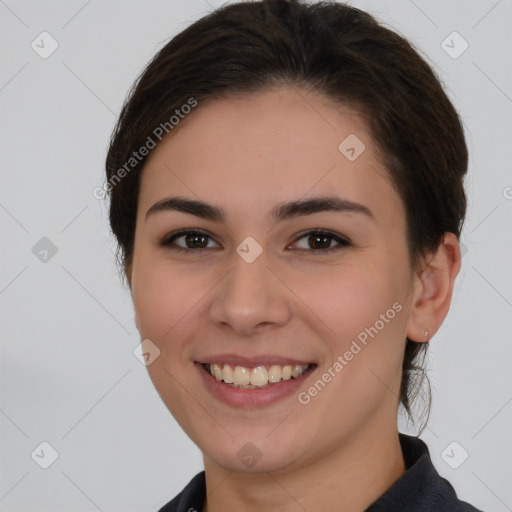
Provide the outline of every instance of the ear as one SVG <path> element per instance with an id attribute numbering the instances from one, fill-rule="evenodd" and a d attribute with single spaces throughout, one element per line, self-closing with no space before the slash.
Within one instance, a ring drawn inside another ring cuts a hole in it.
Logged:
<path id="1" fill-rule="evenodd" d="M 459 241 L 454 233 L 445 233 L 436 253 L 429 257 L 425 268 L 419 274 L 415 274 L 412 292 L 413 296 L 411 312 L 407 326 L 407 337 L 418 342 L 424 342 L 429 341 L 442 324 L 449 310 L 455 279 L 460 269 L 461 263 Z M 428 331 L 426 336 L 424 330 Z"/>

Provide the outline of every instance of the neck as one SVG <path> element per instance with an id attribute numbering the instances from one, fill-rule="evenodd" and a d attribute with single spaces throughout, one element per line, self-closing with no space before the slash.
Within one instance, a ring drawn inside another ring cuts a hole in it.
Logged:
<path id="1" fill-rule="evenodd" d="M 222 468 L 211 458 L 204 456 L 206 483 L 208 497 L 204 505 L 203 512 L 218 512 L 228 510 L 243 510 L 247 512 L 266 510 L 273 510 L 281 512 L 296 511 L 299 507 L 306 510 L 357 512 L 364 510 L 380 497 L 389 487 L 405 473 L 406 469 L 395 423 L 394 428 L 377 430 L 359 431 L 348 442 L 298 469 L 289 469 L 285 472 L 269 472 L 257 474 L 235 473 Z"/>

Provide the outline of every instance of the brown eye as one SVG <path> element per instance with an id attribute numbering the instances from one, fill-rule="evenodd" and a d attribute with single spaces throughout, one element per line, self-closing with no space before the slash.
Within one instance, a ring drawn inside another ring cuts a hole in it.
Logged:
<path id="1" fill-rule="evenodd" d="M 304 251 L 325 253 L 326 252 L 330 252 L 341 249 L 342 247 L 349 246 L 350 242 L 344 238 L 329 232 L 320 230 L 314 230 L 303 234 L 298 240 L 305 239 L 305 246 L 299 248 L 299 250 Z M 334 241 L 339 245 L 332 247 L 331 246 L 332 241 Z"/>
<path id="2" fill-rule="evenodd" d="M 208 240 L 212 238 L 205 232 L 194 230 L 184 230 L 166 237 L 160 244 L 161 246 L 186 252 L 191 251 L 212 248 L 208 246 Z M 184 241 L 176 245 L 175 241 L 181 239 Z"/>
<path id="3" fill-rule="evenodd" d="M 188 235 L 183 235 L 184 237 L 185 243 L 187 246 L 187 248 L 205 248 L 207 245 L 207 241 L 205 244 L 205 241 L 208 237 L 204 235 L 194 234 L 186 234 Z"/>
<path id="4" fill-rule="evenodd" d="M 325 249 L 329 248 L 330 244 L 331 244 L 332 238 L 327 235 L 319 234 L 310 234 L 308 238 L 309 243 L 310 243 L 312 248 L 317 249 Z"/>
<path id="5" fill-rule="evenodd" d="M 332 252 L 352 244 L 347 239 L 333 233 L 321 230 L 314 230 L 305 233 L 296 240 L 295 245 L 301 240 L 305 240 L 305 246 L 299 247 L 299 251 L 320 253 Z M 202 231 L 194 230 L 183 230 L 168 236 L 161 241 L 160 245 L 171 249 L 185 252 L 200 251 L 206 249 L 211 249 L 215 247 L 208 247 L 208 241 L 212 240 L 209 234 Z M 337 245 L 331 247 L 333 240 Z M 175 241 L 182 239 L 179 244 Z"/>

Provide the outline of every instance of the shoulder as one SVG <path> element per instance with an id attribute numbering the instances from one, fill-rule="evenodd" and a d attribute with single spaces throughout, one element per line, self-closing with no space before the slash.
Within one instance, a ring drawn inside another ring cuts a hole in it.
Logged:
<path id="1" fill-rule="evenodd" d="M 439 486 L 432 501 L 432 509 L 440 512 L 444 511 L 451 512 L 483 512 L 483 511 L 466 502 L 462 501 L 458 498 L 454 489 L 450 483 L 445 479 L 439 476 Z"/>
<path id="2" fill-rule="evenodd" d="M 182 491 L 169 502 L 162 507 L 158 512 L 201 512 L 203 507 L 206 491 L 205 472 L 203 471 L 194 476 Z"/>

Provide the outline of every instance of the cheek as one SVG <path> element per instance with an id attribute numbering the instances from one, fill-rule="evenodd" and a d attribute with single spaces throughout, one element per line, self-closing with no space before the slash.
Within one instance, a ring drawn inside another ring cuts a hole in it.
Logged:
<path id="1" fill-rule="evenodd" d="M 340 385 L 344 380 L 343 389 L 352 391 L 347 395 L 361 398 L 364 393 L 372 394 L 372 384 L 377 384 L 378 378 L 371 375 L 370 370 L 388 382 L 393 379 L 401 365 L 406 318 L 406 310 L 396 285 L 397 276 L 393 276 L 390 270 L 376 265 L 366 264 L 361 266 L 347 265 L 335 272 L 331 272 L 328 279 L 318 276 L 301 280 L 301 285 L 296 288 L 298 297 L 304 297 L 304 302 L 315 315 L 309 314 L 315 332 L 323 332 L 322 340 L 328 349 L 328 358 L 325 362 L 327 367 L 335 363 L 340 355 L 343 359 L 343 369 L 337 373 L 341 377 L 334 380 Z"/>
<path id="2" fill-rule="evenodd" d="M 324 323 L 326 336 L 337 338 L 339 345 L 336 349 L 342 349 L 348 340 L 355 336 L 367 326 L 374 323 L 379 317 L 392 303 L 387 298 L 389 285 L 382 281 L 382 276 L 379 271 L 372 272 L 368 270 L 368 266 L 342 265 L 333 270 L 332 268 L 324 274 L 298 279 L 294 288 L 305 305 L 316 314 L 313 318 L 319 323 Z"/>
<path id="3" fill-rule="evenodd" d="M 190 388 L 189 378 L 192 367 L 188 342 L 198 321 L 194 317 L 200 304 L 199 292 L 205 293 L 205 288 L 196 282 L 192 282 L 179 266 L 174 266 L 140 254 L 134 264 L 134 276 L 132 290 L 133 303 L 137 315 L 141 340 L 148 339 L 158 347 L 160 353 L 147 368 L 150 377 L 162 400 L 173 414 L 177 413 L 180 420 L 185 413 L 189 399 L 183 389 Z"/>
<path id="4" fill-rule="evenodd" d="M 207 288 L 199 282 L 199 278 L 184 272 L 180 266 L 172 266 L 163 262 L 140 257 L 134 268 L 134 283 L 132 289 L 132 295 L 139 325 L 139 330 L 141 337 L 150 339 L 159 346 L 160 350 L 173 350 L 178 345 L 172 341 L 180 340 L 187 336 L 187 331 L 192 332 L 191 320 L 201 306 L 201 296 L 205 295 Z"/>

